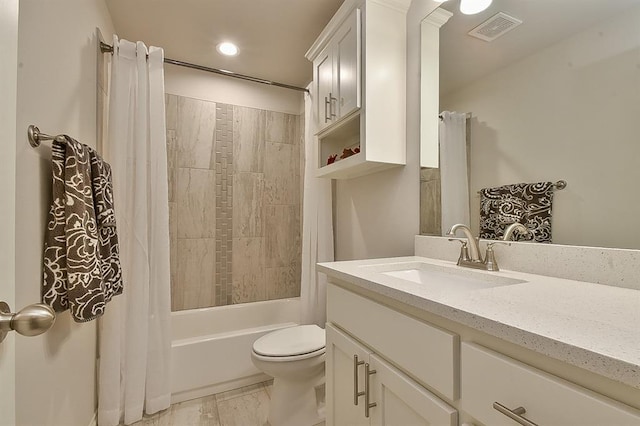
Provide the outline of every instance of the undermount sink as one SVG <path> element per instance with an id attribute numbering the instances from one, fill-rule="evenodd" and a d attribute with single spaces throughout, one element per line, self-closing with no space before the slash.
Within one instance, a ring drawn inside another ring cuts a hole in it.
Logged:
<path id="1" fill-rule="evenodd" d="M 402 263 L 395 263 L 366 266 L 371 270 L 387 276 L 398 278 L 408 281 L 443 290 L 473 290 L 525 283 L 526 281 L 518 279 L 502 276 L 498 273 L 490 273 L 454 267 L 436 265 L 424 262 L 404 262 Z"/>

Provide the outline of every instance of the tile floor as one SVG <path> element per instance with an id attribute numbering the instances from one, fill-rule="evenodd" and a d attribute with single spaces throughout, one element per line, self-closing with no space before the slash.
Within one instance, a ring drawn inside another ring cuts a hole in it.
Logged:
<path id="1" fill-rule="evenodd" d="M 169 409 L 150 416 L 146 416 L 140 421 L 133 425 L 138 426 L 262 426 L 267 425 L 267 418 L 272 386 L 272 381 L 261 383 L 201 398 L 172 405 Z"/>

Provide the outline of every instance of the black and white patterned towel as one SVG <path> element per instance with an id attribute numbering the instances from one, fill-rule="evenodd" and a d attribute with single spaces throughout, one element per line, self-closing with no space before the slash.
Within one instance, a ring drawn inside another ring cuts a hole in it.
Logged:
<path id="1" fill-rule="evenodd" d="M 94 150 L 65 135 L 66 142 L 53 141 L 52 150 L 53 197 L 45 236 L 44 259 L 44 274 L 42 300 L 58 312 L 68 309 L 76 322 L 85 322 L 97 318 L 103 313 L 107 302 L 115 295 L 122 293 L 123 289 L 114 210 L 110 166 L 100 158 Z"/>
<path id="2" fill-rule="evenodd" d="M 533 241 L 548 243 L 552 242 L 551 224 L 553 192 L 554 186 L 552 182 L 522 183 L 508 185 L 492 188 L 481 189 L 480 214 L 480 238 L 491 239 L 502 239 L 506 227 L 518 221 L 528 228 L 533 236 Z M 517 239 L 526 240 L 532 240 L 531 236 L 522 236 L 518 235 Z"/>

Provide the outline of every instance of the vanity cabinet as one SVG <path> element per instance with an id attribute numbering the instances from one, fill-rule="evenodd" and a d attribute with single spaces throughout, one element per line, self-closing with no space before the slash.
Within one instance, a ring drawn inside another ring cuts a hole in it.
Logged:
<path id="1" fill-rule="evenodd" d="M 327 425 L 430 425 L 457 426 L 457 411 L 366 347 L 331 325 L 327 325 L 327 399 L 328 403 L 327 418 Z"/>
<path id="2" fill-rule="evenodd" d="M 316 139 L 317 145 L 316 176 L 340 179 L 352 178 L 406 163 L 406 14 L 411 0 L 345 0 L 340 8 L 306 54 L 306 58 L 313 62 L 313 80 L 314 113 L 317 129 Z M 341 158 L 346 149 L 356 154 Z M 335 160 L 332 164 L 328 158 L 335 156 Z"/>
<path id="3" fill-rule="evenodd" d="M 428 425 L 430 424 L 457 426 L 457 411 L 442 399 L 436 392 L 448 399 L 457 399 L 458 391 L 457 382 L 458 336 L 444 331 L 331 284 L 328 288 L 327 361 L 327 425 L 394 424 Z M 431 383 L 430 390 L 423 386 L 424 381 Z M 367 417 L 367 402 L 374 405 L 369 408 Z M 417 332 L 422 339 L 413 339 Z"/>
<path id="4" fill-rule="evenodd" d="M 543 359 L 531 365 L 496 351 L 500 350 L 530 361 L 530 356 L 523 349 L 507 345 L 466 326 L 428 314 L 387 298 L 383 293 L 361 291 L 356 284 L 330 276 L 327 292 L 327 343 L 326 380 L 327 425 L 367 425 L 372 424 L 419 425 L 424 424 L 480 426 L 538 425 L 598 425 L 617 426 L 640 425 L 640 411 L 596 392 L 617 394 L 625 385 L 612 383 L 601 384 L 590 390 L 541 370 L 551 361 Z M 371 404 L 368 418 L 364 415 L 367 399 Z"/>
<path id="5" fill-rule="evenodd" d="M 640 413 L 595 393 L 475 344 L 462 343 L 462 368 L 461 372 L 462 384 L 462 407 L 467 413 L 487 425 L 509 425 L 513 423 L 509 416 L 517 418 L 526 425 L 525 419 L 539 425 L 640 425 Z M 512 412 L 520 407 L 517 413 Z"/>

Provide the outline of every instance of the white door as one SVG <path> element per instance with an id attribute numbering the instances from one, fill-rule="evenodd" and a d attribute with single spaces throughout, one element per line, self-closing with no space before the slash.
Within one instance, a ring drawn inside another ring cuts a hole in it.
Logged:
<path id="1" fill-rule="evenodd" d="M 347 425 L 351 426 L 368 425 L 370 420 L 365 417 L 364 400 L 364 395 L 358 396 L 356 394 L 364 391 L 364 363 L 368 361 L 370 352 L 345 334 L 329 324 L 326 327 L 327 350 L 326 357 L 326 422 L 327 426 L 340 426 Z M 354 382 L 354 378 L 357 373 L 357 389 Z"/>
<path id="2" fill-rule="evenodd" d="M 383 426 L 427 426 L 431 425 L 446 426 L 454 426 L 458 425 L 457 416 L 457 411 L 413 380 L 381 359 L 373 353 L 370 357 L 370 368 L 376 372 L 371 378 L 371 402 L 377 406 L 370 408 L 371 424 Z"/>
<path id="3" fill-rule="evenodd" d="M 16 113 L 18 9 L 18 0 L 0 0 L 0 132 L 2 136 L 0 162 L 0 299 L 15 308 L 15 213 Z M 15 333 L 10 333 L 0 345 L 0 382 L 2 386 L 0 401 L 0 425 L 15 425 Z"/>

